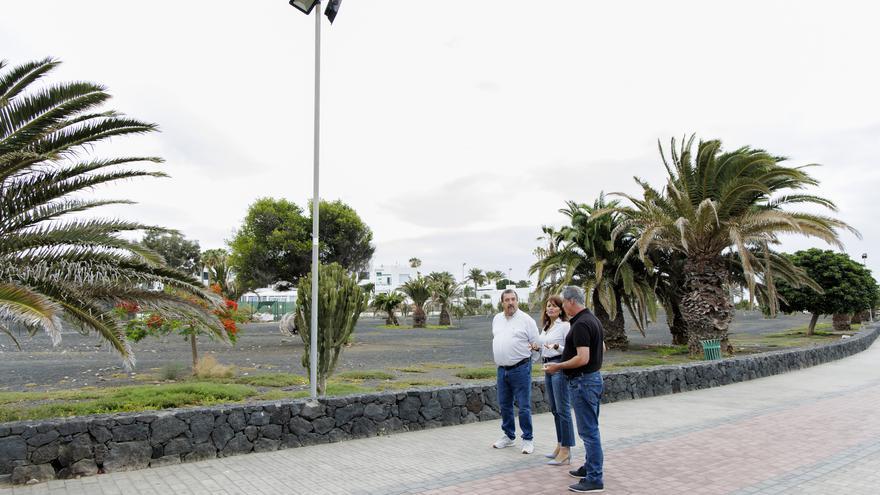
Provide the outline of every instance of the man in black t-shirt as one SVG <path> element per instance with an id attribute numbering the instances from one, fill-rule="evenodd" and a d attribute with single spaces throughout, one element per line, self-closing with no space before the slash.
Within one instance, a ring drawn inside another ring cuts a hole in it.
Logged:
<path id="1" fill-rule="evenodd" d="M 579 287 L 567 286 L 562 293 L 563 309 L 570 318 L 570 330 L 566 337 L 562 359 L 560 363 L 546 363 L 545 370 L 549 373 L 564 372 L 571 396 L 571 400 L 575 413 L 579 436 L 584 442 L 586 454 L 584 465 L 570 473 L 573 477 L 580 478 L 579 482 L 569 487 L 570 491 L 585 493 L 599 492 L 604 490 L 603 479 L 603 453 L 598 423 L 599 410 L 603 388 L 603 380 L 600 372 L 604 350 L 604 331 L 601 324 L 592 312 L 585 307 L 584 293 Z"/>

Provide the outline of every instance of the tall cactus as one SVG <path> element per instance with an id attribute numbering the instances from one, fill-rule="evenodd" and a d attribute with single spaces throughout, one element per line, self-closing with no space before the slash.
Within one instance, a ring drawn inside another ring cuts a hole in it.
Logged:
<path id="1" fill-rule="evenodd" d="M 366 296 L 353 278 L 337 262 L 329 265 L 321 265 L 319 269 L 318 343 L 317 390 L 322 396 L 326 390 L 326 380 L 333 373 L 342 349 L 352 333 L 359 316 L 366 306 Z M 302 362 L 303 367 L 308 369 L 310 365 L 311 315 L 312 302 L 311 297 L 311 274 L 300 279 L 298 286 L 296 317 L 297 326 L 305 347 Z"/>

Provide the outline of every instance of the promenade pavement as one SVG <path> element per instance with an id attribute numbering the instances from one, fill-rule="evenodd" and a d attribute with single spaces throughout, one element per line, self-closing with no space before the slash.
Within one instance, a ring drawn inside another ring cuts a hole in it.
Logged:
<path id="1" fill-rule="evenodd" d="M 880 358 L 880 343 L 853 357 L 791 373 L 705 390 L 603 405 L 600 420 L 605 449 L 605 492 L 615 494 L 808 494 L 835 493 L 851 495 L 880 493 Z M 2 495 L 73 494 L 432 494 L 566 494 L 568 485 L 575 482 L 566 472 L 578 466 L 546 467 L 542 454 L 555 446 L 552 416 L 545 414 L 535 416 L 536 453 L 523 456 L 518 447 L 496 450 L 489 447 L 500 435 L 500 421 L 493 421 L 258 454 L 20 487 L 0 487 Z M 584 452 L 580 441 L 573 454 L 582 461 Z"/>

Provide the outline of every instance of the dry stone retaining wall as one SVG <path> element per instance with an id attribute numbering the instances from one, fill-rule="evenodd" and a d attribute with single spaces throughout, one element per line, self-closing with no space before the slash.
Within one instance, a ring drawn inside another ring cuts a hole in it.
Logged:
<path id="1" fill-rule="evenodd" d="M 263 452 L 406 431 L 499 419 L 495 385 L 478 386 L 460 386 L 393 393 L 381 393 L 325 399 L 315 402 L 296 400 L 22 422 L 0 424 L 0 475 L 10 475 L 13 483 L 93 475 L 97 473 L 139 469 L 255 452 Z M 606 374 L 604 401 L 609 402 L 662 395 L 728 384 L 795 370 L 842 358 L 859 352 L 870 346 L 880 332 L 876 325 L 851 338 L 821 347 L 780 351 L 715 361 L 620 372 Z M 542 379 L 533 381 L 532 412 L 547 412 Z"/>

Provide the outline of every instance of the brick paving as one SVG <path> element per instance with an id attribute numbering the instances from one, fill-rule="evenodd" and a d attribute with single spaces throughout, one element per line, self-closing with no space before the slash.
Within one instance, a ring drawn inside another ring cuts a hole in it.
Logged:
<path id="1" fill-rule="evenodd" d="M 866 351 L 844 360 L 788 374 L 696 392 L 602 405 L 601 429 L 606 449 L 606 494 L 817 494 L 822 493 L 871 494 L 880 492 L 880 392 L 880 343 Z M 523 456 L 516 447 L 496 451 L 488 446 L 500 435 L 499 421 L 449 427 L 346 442 L 214 460 L 21 487 L 0 486 L 0 494 L 338 494 L 538 494 L 567 493 L 567 486 L 576 480 L 567 475 L 568 467 L 546 467 L 540 453 L 553 448 L 553 418 L 546 414 L 535 416 L 536 453 Z M 575 448 L 574 457 L 583 459 L 583 447 Z"/>

